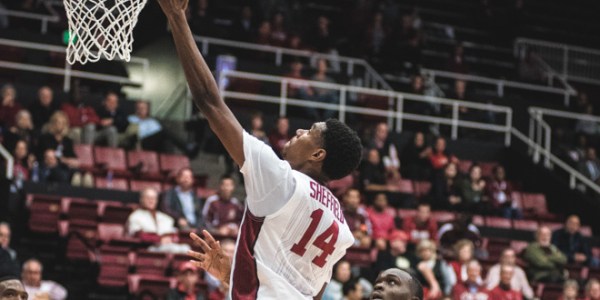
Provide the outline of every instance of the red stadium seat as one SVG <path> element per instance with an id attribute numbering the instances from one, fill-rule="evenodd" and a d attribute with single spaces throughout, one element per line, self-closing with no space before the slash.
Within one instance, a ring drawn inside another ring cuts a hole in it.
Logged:
<path id="1" fill-rule="evenodd" d="M 551 231 L 556 231 L 554 230 L 560 229 L 564 227 L 564 225 L 563 223 L 555 222 L 542 222 L 541 225 L 544 226 L 549 227 Z"/>
<path id="2" fill-rule="evenodd" d="M 99 212 L 98 203 L 93 201 L 78 199 L 63 198 L 62 203 L 68 202 L 68 203 L 63 211 L 66 216 L 68 220 L 73 221 L 75 220 L 85 222 L 97 223 Z"/>
<path id="3" fill-rule="evenodd" d="M 169 154 L 160 154 L 159 159 L 160 171 L 164 173 L 164 175 L 173 176 L 181 169 L 190 167 L 190 162 L 188 157 L 183 155 Z"/>
<path id="4" fill-rule="evenodd" d="M 394 183 L 400 193 L 409 194 L 411 195 L 414 194 L 414 189 L 413 182 L 410 180 L 408 180 L 402 179 Z"/>
<path id="5" fill-rule="evenodd" d="M 581 234 L 586 237 L 591 237 L 593 236 L 592 232 L 592 228 L 590 226 L 584 225 L 582 227 L 581 225 L 580 232 Z"/>
<path id="6" fill-rule="evenodd" d="M 149 181 L 131 180 L 130 183 L 130 190 L 133 191 L 137 192 L 142 191 L 142 190 L 147 188 L 151 188 L 157 191 L 157 192 L 161 192 L 162 188 L 161 183 L 157 181 Z"/>
<path id="7" fill-rule="evenodd" d="M 374 95 L 358 94 L 358 104 L 362 107 L 366 107 L 371 109 L 375 109 L 387 111 L 390 109 L 390 97 Z M 370 115 L 362 115 L 362 114 L 358 116 L 363 120 L 367 122 L 373 122 L 371 123 L 380 122 L 386 122 L 386 117 Z"/>
<path id="8" fill-rule="evenodd" d="M 432 213 L 432 217 L 438 224 L 447 223 L 454 220 L 455 218 L 455 213 L 447 211 L 433 211 Z"/>
<path id="9" fill-rule="evenodd" d="M 30 215 L 28 223 L 30 230 L 34 232 L 47 233 L 58 233 L 58 223 L 61 207 L 61 201 L 60 197 L 36 195 L 28 195 L 27 203 L 30 203 L 29 207 Z"/>
<path id="10" fill-rule="evenodd" d="M 507 229 L 511 229 L 512 225 L 510 219 L 503 218 L 499 217 L 487 217 L 486 216 L 485 221 L 487 227 L 500 228 Z"/>
<path id="11" fill-rule="evenodd" d="M 510 244 L 510 246 L 515 252 L 518 256 L 529 244 L 529 242 L 524 241 L 520 241 L 512 240 Z"/>
<path id="12" fill-rule="evenodd" d="M 74 145 L 74 150 L 77 156 L 79 163 L 79 168 L 85 171 L 90 171 L 90 172 L 95 170 L 96 163 L 95 163 L 93 155 L 93 150 L 91 145 L 79 144 L 78 145 Z"/>
<path id="13" fill-rule="evenodd" d="M 134 264 L 137 274 L 149 275 L 158 276 L 165 276 L 167 268 L 168 268 L 170 263 L 167 254 L 163 253 L 154 252 L 150 252 L 143 250 L 136 253 L 135 263 Z"/>
<path id="14" fill-rule="evenodd" d="M 545 300 L 546 299 L 550 300 L 551 299 L 560 299 L 563 293 L 563 286 L 560 284 L 539 284 L 544 287 L 542 288 L 541 289 L 541 293 L 539 296 L 540 298 Z"/>
<path id="15" fill-rule="evenodd" d="M 513 225 L 514 229 L 528 231 L 536 231 L 539 227 L 539 225 L 537 221 L 531 220 L 513 220 Z"/>
<path id="16" fill-rule="evenodd" d="M 488 177 L 488 178 L 492 177 L 493 169 L 500 164 L 496 162 L 480 162 L 479 164 L 481 168 L 483 178 L 484 177 Z"/>
<path id="17" fill-rule="evenodd" d="M 328 187 L 337 197 L 341 197 L 344 193 L 354 185 L 354 180 L 352 175 L 349 175 L 345 177 L 337 180 L 333 180 L 328 183 Z"/>
<path id="18" fill-rule="evenodd" d="M 139 172 L 140 178 L 144 179 L 155 180 L 162 180 L 163 177 L 160 171 L 158 157 L 158 153 L 151 151 L 128 151 L 127 154 L 128 168 L 132 169 L 136 168 L 141 165 Z"/>
<path id="19" fill-rule="evenodd" d="M 114 172 L 114 175 L 119 176 L 123 176 L 128 177 L 131 175 L 127 169 L 126 156 L 124 150 L 119 148 L 94 147 L 95 163 L 105 170 Z"/>
<path id="20" fill-rule="evenodd" d="M 415 209 L 398 209 L 398 215 L 403 219 L 416 216 L 417 212 Z"/>
<path id="21" fill-rule="evenodd" d="M 485 222 L 483 216 L 478 215 L 474 215 L 472 219 L 472 223 L 476 226 L 481 227 L 485 226 Z"/>
<path id="22" fill-rule="evenodd" d="M 427 181 L 414 181 L 414 194 L 417 198 L 421 198 L 425 196 L 429 195 L 432 185 L 431 182 Z"/>
<path id="23" fill-rule="evenodd" d="M 107 223 L 125 224 L 129 216 L 133 210 L 133 208 L 118 202 L 105 202 L 101 217 L 102 222 Z"/>
<path id="24" fill-rule="evenodd" d="M 73 220 L 71 221 L 66 221 L 68 228 L 68 234 L 66 256 L 69 260 L 80 260 L 89 261 L 95 259 L 94 251 L 96 246 L 97 236 L 97 225 L 95 222 L 86 220 Z"/>
<path id="25" fill-rule="evenodd" d="M 469 160 L 460 160 L 458 163 L 458 170 L 459 172 L 464 174 L 468 174 L 469 172 L 470 167 L 473 165 L 473 162 Z"/>
<path id="26" fill-rule="evenodd" d="M 131 294 L 136 295 L 136 299 L 165 299 L 165 297 L 168 292 L 173 284 L 173 280 L 167 277 L 163 276 L 142 275 L 138 274 L 128 275 L 129 289 Z M 144 296 L 150 297 L 148 298 L 144 298 Z"/>
<path id="27" fill-rule="evenodd" d="M 105 248 L 101 248 L 99 260 L 100 272 L 97 281 L 100 287 L 123 287 L 127 285 L 127 277 L 129 270 L 129 254 L 127 250 Z"/>
<path id="28" fill-rule="evenodd" d="M 97 226 L 97 231 L 98 239 L 105 243 L 109 243 L 113 239 L 124 237 L 125 229 L 123 224 L 109 223 L 99 223 Z"/>
<path id="29" fill-rule="evenodd" d="M 105 177 L 96 177 L 95 180 L 95 187 L 98 188 L 115 190 L 128 191 L 129 189 L 128 183 L 127 179 L 121 178 L 113 178 L 109 183 Z"/>
<path id="30" fill-rule="evenodd" d="M 522 202 L 524 215 L 527 216 L 536 218 L 544 220 L 555 220 L 556 216 L 548 212 L 546 198 L 544 194 L 530 194 L 522 193 Z"/>

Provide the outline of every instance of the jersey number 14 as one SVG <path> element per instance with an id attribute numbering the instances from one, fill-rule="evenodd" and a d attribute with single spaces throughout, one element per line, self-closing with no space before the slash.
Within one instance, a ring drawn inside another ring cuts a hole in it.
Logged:
<path id="1" fill-rule="evenodd" d="M 325 265 L 327 257 L 335 251 L 335 243 L 337 242 L 339 230 L 338 225 L 334 220 L 333 223 L 313 241 L 313 245 L 322 250 L 322 253 L 313 259 L 311 262 L 319 267 L 323 267 Z M 294 244 L 291 249 L 292 252 L 302 257 L 306 253 L 308 243 L 314 234 L 321 220 L 324 213 L 323 209 L 316 209 L 310 216 L 312 220 L 310 224 L 300 241 Z"/>

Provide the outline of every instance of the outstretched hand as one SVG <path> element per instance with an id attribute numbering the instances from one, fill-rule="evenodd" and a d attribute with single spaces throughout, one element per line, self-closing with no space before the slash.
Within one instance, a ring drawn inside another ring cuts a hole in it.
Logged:
<path id="1" fill-rule="evenodd" d="M 189 1 L 190 0 L 158 0 L 158 2 L 161 7 L 163 11 L 167 16 L 174 13 L 178 13 L 185 12 L 187 8 Z"/>
<path id="2" fill-rule="evenodd" d="M 221 247 L 219 242 L 215 240 L 213 236 L 208 231 L 203 230 L 202 234 L 205 238 L 203 239 L 194 233 L 190 233 L 190 236 L 194 242 L 194 245 L 201 248 L 204 253 L 189 250 L 188 255 L 195 259 L 194 264 L 198 267 L 206 271 L 223 282 L 228 283 L 231 270 L 231 262 L 228 256 L 226 256 Z"/>

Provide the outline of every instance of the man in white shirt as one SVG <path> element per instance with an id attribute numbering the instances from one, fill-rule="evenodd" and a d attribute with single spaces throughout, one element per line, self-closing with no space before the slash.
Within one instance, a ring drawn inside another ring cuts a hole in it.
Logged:
<path id="1" fill-rule="evenodd" d="M 29 294 L 29 300 L 43 299 L 58 300 L 62 300 L 66 299 L 68 294 L 66 289 L 61 285 L 53 281 L 46 280 L 42 280 L 43 266 L 39 260 L 35 259 L 30 259 L 23 264 L 22 277 L 23 284 L 27 293 Z"/>
<path id="2" fill-rule="evenodd" d="M 514 250 L 510 248 L 506 248 L 502 253 L 500 258 L 500 262 L 491 267 L 488 271 L 487 276 L 485 283 L 488 289 L 491 290 L 497 286 L 500 282 L 501 276 L 500 278 L 501 265 L 508 265 L 513 266 L 514 273 L 511 280 L 511 288 L 522 293 L 525 298 L 530 299 L 534 297 L 533 291 L 529 283 L 526 275 L 523 269 L 516 264 L 516 255 Z"/>
<path id="3" fill-rule="evenodd" d="M 342 258 L 347 250 L 354 242 L 354 238 L 344 218 L 340 203 L 324 185 L 330 180 L 342 178 L 351 173 L 359 164 L 362 150 L 359 137 L 350 128 L 335 119 L 316 123 L 308 130 L 297 130 L 295 135 L 284 147 L 282 153 L 284 160 L 280 160 L 271 148 L 245 131 L 221 97 L 212 73 L 199 52 L 186 19 L 187 0 L 158 0 L 168 19 L 180 60 L 196 105 L 206 118 L 210 126 L 241 170 L 244 176 L 247 195 L 246 208 L 241 225 L 231 272 L 215 272 L 218 278 L 225 281 L 229 278 L 231 299 L 308 299 L 319 298 L 331 277 L 333 264 Z M 213 271 L 213 266 L 201 264 L 205 254 L 195 253 L 201 267 Z M 228 261 L 223 254 L 223 262 Z M 205 232 L 205 238 L 211 237 Z"/>

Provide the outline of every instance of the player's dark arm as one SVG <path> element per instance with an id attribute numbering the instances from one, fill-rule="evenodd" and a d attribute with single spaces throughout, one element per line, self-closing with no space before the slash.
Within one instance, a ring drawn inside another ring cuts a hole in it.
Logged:
<path id="1" fill-rule="evenodd" d="M 177 52 L 183 68 L 188 83 L 194 99 L 194 102 L 207 119 L 211 128 L 223 144 L 228 152 L 236 163 L 241 166 L 244 162 L 242 128 L 238 121 L 220 96 L 218 87 L 211 71 L 200 53 L 186 19 L 185 12 L 189 0 L 158 0 L 159 4 L 166 15 L 170 25 Z"/>
<path id="2" fill-rule="evenodd" d="M 325 283 L 320 291 L 317 295 L 317 296 L 314 297 L 313 300 L 321 300 L 327 285 L 327 283 Z"/>

